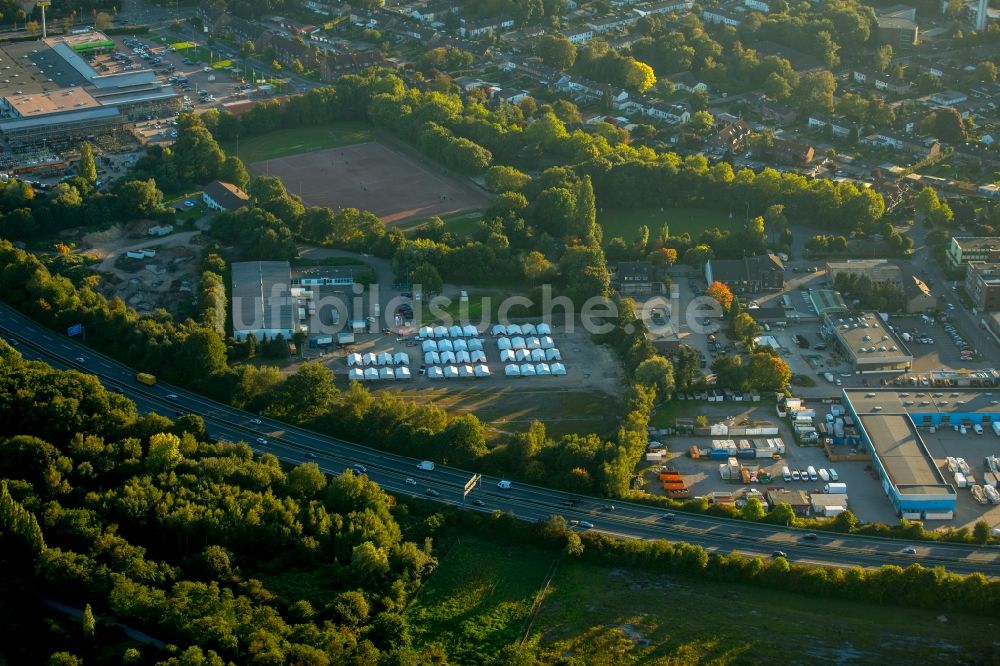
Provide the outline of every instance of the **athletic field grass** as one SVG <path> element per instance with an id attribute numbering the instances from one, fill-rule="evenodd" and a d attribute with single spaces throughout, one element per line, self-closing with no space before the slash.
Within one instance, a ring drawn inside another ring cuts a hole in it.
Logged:
<path id="1" fill-rule="evenodd" d="M 297 154 L 371 141 L 373 137 L 370 126 L 362 123 L 343 122 L 334 124 L 316 127 L 301 127 L 284 129 L 270 132 L 260 135 L 240 138 L 238 149 L 240 159 L 247 165 L 259 162 Z M 236 141 L 222 145 L 227 154 L 237 154 Z"/>
<path id="2" fill-rule="evenodd" d="M 678 236 L 686 232 L 696 239 L 705 230 L 712 227 L 728 228 L 733 229 L 742 224 L 743 218 L 734 214 L 734 219 L 730 219 L 728 214 L 715 210 L 681 207 L 630 208 L 608 209 L 598 212 L 598 221 L 604 230 L 604 242 L 615 237 L 621 237 L 628 242 L 632 242 L 637 236 L 642 225 L 648 225 L 651 237 L 655 238 L 664 223 L 669 225 L 670 234 Z"/>

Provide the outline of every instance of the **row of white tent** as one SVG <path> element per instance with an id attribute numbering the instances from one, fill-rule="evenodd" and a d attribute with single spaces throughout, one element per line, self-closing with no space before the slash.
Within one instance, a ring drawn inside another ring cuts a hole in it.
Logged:
<path id="1" fill-rule="evenodd" d="M 555 347 L 553 339 L 549 336 L 536 337 L 532 336 L 526 338 L 518 336 L 513 338 L 501 337 L 497 339 L 497 345 L 499 350 L 512 349 L 516 350 L 521 349 L 549 349 Z"/>
<path id="2" fill-rule="evenodd" d="M 479 335 L 478 329 L 470 323 L 464 326 L 454 325 L 449 327 L 441 326 L 424 326 L 419 329 L 418 336 L 428 339 L 435 338 L 452 338 L 475 337 Z"/>
<path id="3" fill-rule="evenodd" d="M 433 351 L 429 351 L 424 354 L 424 363 L 428 365 L 432 365 L 454 363 L 486 363 L 486 354 L 482 351 L 460 351 L 456 352 L 448 351 L 439 352 Z"/>
<path id="4" fill-rule="evenodd" d="M 356 353 L 349 354 L 347 358 L 347 364 L 352 367 L 359 366 L 371 366 L 410 365 L 410 360 L 409 355 L 405 352 L 399 352 L 392 354 L 385 352 L 377 354 L 370 352 L 363 355 Z"/>
<path id="5" fill-rule="evenodd" d="M 545 323 L 533 324 L 527 323 L 525 324 L 510 324 L 506 325 L 502 324 L 496 324 L 491 329 L 491 335 L 496 336 L 531 335 L 551 335 L 551 327 Z"/>
<path id="6" fill-rule="evenodd" d="M 438 351 L 442 352 L 447 351 L 480 351 L 484 349 L 484 345 L 483 340 L 474 338 L 469 340 L 461 339 L 451 340 L 447 339 L 433 340 L 424 340 L 421 346 L 422 352 Z"/>
<path id="7" fill-rule="evenodd" d="M 355 381 L 397 380 L 405 380 L 411 378 L 411 371 L 406 367 L 393 368 L 385 367 L 377 369 L 372 367 L 363 369 L 359 368 L 351 368 L 349 371 L 349 379 Z"/>
<path id="8" fill-rule="evenodd" d="M 533 376 L 566 375 L 566 369 L 563 364 L 557 362 L 550 365 L 545 363 L 538 363 L 536 366 L 529 363 L 519 365 L 515 364 L 510 364 L 504 367 L 506 376 Z"/>
<path id="9" fill-rule="evenodd" d="M 553 348 L 545 350 L 539 349 L 528 350 L 524 349 L 512 350 L 502 350 L 500 353 L 500 361 L 504 363 L 511 362 L 531 361 L 535 362 L 540 361 L 561 361 L 561 355 L 558 349 Z"/>
<path id="10" fill-rule="evenodd" d="M 491 375 L 489 368 L 485 365 L 480 364 L 473 367 L 469 365 L 456 366 L 452 365 L 443 366 L 432 366 L 427 369 L 427 377 L 431 379 L 452 378 L 458 378 L 487 377 Z"/>

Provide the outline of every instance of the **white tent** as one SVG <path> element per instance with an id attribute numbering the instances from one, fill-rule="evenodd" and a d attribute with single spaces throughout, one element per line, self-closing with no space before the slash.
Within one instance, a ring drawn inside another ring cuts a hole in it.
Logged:
<path id="1" fill-rule="evenodd" d="M 433 329 L 429 326 L 422 326 L 419 330 L 419 336 L 425 338 L 430 338 L 434 336 Z"/>
<path id="2" fill-rule="evenodd" d="M 454 338 L 459 338 L 463 336 L 463 331 L 462 327 L 456 324 L 451 326 L 448 333 L 449 337 Z"/>
<path id="3" fill-rule="evenodd" d="M 476 363 L 486 363 L 486 356 L 484 352 L 480 350 L 477 350 L 470 353 L 471 362 Z"/>
<path id="4" fill-rule="evenodd" d="M 437 351 L 438 349 L 437 342 L 434 340 L 424 340 L 421 346 L 422 352 Z"/>
<path id="5" fill-rule="evenodd" d="M 522 334 L 522 330 L 520 326 L 516 324 L 508 324 L 507 327 L 507 333 L 509 336 L 520 335 Z"/>
<path id="6" fill-rule="evenodd" d="M 453 341 L 453 348 L 455 352 L 468 350 L 468 342 L 464 339 L 457 339 Z"/>
<path id="7" fill-rule="evenodd" d="M 526 323 L 521 325 L 521 331 L 523 335 L 536 335 L 536 326 L 530 323 Z"/>
<path id="8" fill-rule="evenodd" d="M 459 372 L 457 368 L 453 365 L 449 365 L 444 367 L 444 374 L 445 378 L 456 378 L 459 376 Z"/>
<path id="9" fill-rule="evenodd" d="M 508 376 L 520 376 L 520 369 L 518 365 L 514 364 L 510 364 L 505 367 L 505 374 Z"/>
<path id="10" fill-rule="evenodd" d="M 526 363 L 521 365 L 520 369 L 521 371 L 521 376 L 534 376 L 537 374 L 534 366 L 528 363 Z"/>
<path id="11" fill-rule="evenodd" d="M 556 348 L 550 348 L 545 350 L 546 361 L 561 361 L 561 355 L 560 351 Z"/>
<path id="12" fill-rule="evenodd" d="M 443 378 L 444 374 L 442 370 L 439 366 L 430 366 L 427 371 L 427 377 L 431 379 L 439 379 Z"/>
<path id="13" fill-rule="evenodd" d="M 458 368 L 460 378 L 470 378 L 474 376 L 474 372 L 472 366 L 468 365 L 463 365 Z"/>
<path id="14" fill-rule="evenodd" d="M 544 376 L 551 375 L 551 370 L 549 365 L 545 363 L 538 363 L 536 366 L 536 371 L 537 375 L 541 376 L 546 375 Z"/>
<path id="15" fill-rule="evenodd" d="M 377 355 L 377 364 L 381 366 L 393 365 L 393 357 L 391 353 L 386 352 L 382 352 Z"/>
<path id="16" fill-rule="evenodd" d="M 351 368 L 348 375 L 350 380 L 357 381 L 362 381 L 364 378 L 364 372 L 359 368 Z"/>
<path id="17" fill-rule="evenodd" d="M 490 371 L 488 366 L 480 364 L 475 367 L 475 373 L 476 377 L 486 377 L 491 375 Z"/>
<path id="18" fill-rule="evenodd" d="M 435 338 L 444 338 L 448 337 L 448 329 L 445 327 L 440 325 L 433 328 L 433 334 Z"/>
<path id="19" fill-rule="evenodd" d="M 556 362 L 552 364 L 550 368 L 552 375 L 566 375 L 566 370 L 565 366 L 561 363 Z"/>
<path id="20" fill-rule="evenodd" d="M 530 351 L 523 349 L 518 349 L 515 353 L 515 360 L 519 362 L 524 361 L 530 360 Z"/>
<path id="21" fill-rule="evenodd" d="M 362 364 L 363 362 L 361 355 L 357 353 L 350 353 L 347 358 L 347 364 L 350 366 L 357 366 Z"/>
<path id="22" fill-rule="evenodd" d="M 435 365 L 440 363 L 440 356 L 438 352 L 434 351 L 429 351 L 424 354 L 424 363 L 427 365 Z"/>
<path id="23" fill-rule="evenodd" d="M 545 359 L 545 354 L 543 350 L 539 349 L 533 349 L 530 354 L 530 358 L 533 362 L 544 361 Z"/>
<path id="24" fill-rule="evenodd" d="M 532 336 L 526 339 L 526 347 L 529 349 L 537 349 L 541 347 L 540 341 L 538 337 Z"/>
<path id="25" fill-rule="evenodd" d="M 396 369 L 395 371 L 396 379 L 411 379 L 411 373 L 408 367 L 403 366 Z"/>
<path id="26" fill-rule="evenodd" d="M 452 341 L 447 339 L 443 339 L 438 341 L 438 350 L 443 352 L 444 351 L 454 351 L 454 346 Z"/>
<path id="27" fill-rule="evenodd" d="M 375 365 L 377 362 L 377 358 L 375 354 L 370 352 L 363 355 L 363 364 L 366 366 Z"/>
<path id="28" fill-rule="evenodd" d="M 457 363 L 472 363 L 471 357 L 468 351 L 459 351 L 455 353 L 455 359 Z"/>
<path id="29" fill-rule="evenodd" d="M 399 365 L 407 365 L 410 363 L 410 359 L 408 353 L 404 352 L 397 352 L 393 358 L 394 364 Z"/>
<path id="30" fill-rule="evenodd" d="M 497 339 L 497 346 L 499 350 L 508 350 L 512 348 L 511 342 L 510 338 L 502 337 Z"/>
<path id="31" fill-rule="evenodd" d="M 395 379 L 395 374 L 392 368 L 388 367 L 384 367 L 379 370 L 379 378 L 385 380 L 391 380 Z"/>
<path id="32" fill-rule="evenodd" d="M 500 356 L 500 360 L 505 363 L 517 360 L 516 359 L 516 356 L 513 350 L 506 349 L 501 351 Z"/>
<path id="33" fill-rule="evenodd" d="M 554 343 L 553 339 L 549 336 L 543 336 L 540 340 L 540 347 L 543 349 L 548 349 L 554 347 Z"/>
<path id="34" fill-rule="evenodd" d="M 539 323 L 536 327 L 536 333 L 539 335 L 551 335 L 551 328 L 548 324 L 544 323 Z"/>
<path id="35" fill-rule="evenodd" d="M 507 328 L 502 324 L 495 324 L 491 330 L 491 335 L 496 336 L 503 336 L 507 334 Z"/>
<path id="36" fill-rule="evenodd" d="M 511 339 L 511 347 L 516 350 L 517 349 L 526 349 L 525 339 L 521 337 L 515 337 Z"/>
<path id="37" fill-rule="evenodd" d="M 470 324 L 466 324 L 463 328 L 463 337 L 474 337 L 478 335 L 478 331 L 476 327 Z"/>
<path id="38" fill-rule="evenodd" d="M 378 369 L 371 367 L 364 369 L 364 379 L 367 381 L 377 380 L 379 377 Z"/>
<path id="39" fill-rule="evenodd" d="M 483 350 L 484 348 L 483 341 L 480 339 L 470 339 L 468 342 L 468 348 L 470 351 L 479 350 Z"/>
<path id="40" fill-rule="evenodd" d="M 449 351 L 445 351 L 440 353 L 440 363 L 443 364 L 452 363 L 456 362 L 456 356 L 454 352 Z"/>

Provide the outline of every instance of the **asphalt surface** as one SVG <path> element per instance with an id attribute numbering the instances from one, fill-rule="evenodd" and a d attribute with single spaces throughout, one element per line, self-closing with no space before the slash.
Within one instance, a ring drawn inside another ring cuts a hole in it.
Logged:
<path id="1" fill-rule="evenodd" d="M 535 521 L 554 514 L 595 524 L 593 529 L 622 538 L 667 539 L 700 545 L 713 552 L 727 553 L 733 550 L 752 555 L 771 556 L 774 551 L 783 551 L 790 561 L 840 567 L 921 564 L 928 567 L 941 566 L 958 573 L 981 572 L 988 576 L 1000 576 L 1000 547 L 983 547 L 958 544 L 939 544 L 817 532 L 814 539 L 807 536 L 807 531 L 662 510 L 635 504 L 567 493 L 515 482 L 507 490 L 497 487 L 500 479 L 485 476 L 463 501 L 463 489 L 474 473 L 440 465 L 430 472 L 417 468 L 418 460 L 380 451 L 315 433 L 245 412 L 161 382 L 151 387 L 136 382 L 135 371 L 29 319 L 5 305 L 0 305 L 0 335 L 14 345 L 26 359 L 43 361 L 59 369 L 71 369 L 96 375 L 108 389 L 117 389 L 134 401 L 142 413 L 154 411 L 170 417 L 187 412 L 202 415 L 210 436 L 235 442 L 246 441 L 257 451 L 271 453 L 292 464 L 313 460 L 325 471 L 334 475 L 360 464 L 370 479 L 392 494 L 415 496 L 470 510 L 512 512 L 521 520 Z M 912 546 L 917 554 L 902 552 Z"/>

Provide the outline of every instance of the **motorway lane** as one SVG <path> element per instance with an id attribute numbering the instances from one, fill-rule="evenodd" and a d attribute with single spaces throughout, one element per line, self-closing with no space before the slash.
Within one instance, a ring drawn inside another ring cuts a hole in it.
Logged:
<path id="1" fill-rule="evenodd" d="M 602 532 L 633 538 L 665 538 L 695 543 L 713 551 L 728 552 L 733 549 L 745 553 L 767 555 L 776 549 L 786 552 L 790 559 L 835 566 L 876 566 L 887 563 L 906 565 L 914 561 L 930 566 L 942 564 L 959 573 L 979 571 L 1000 577 L 1000 548 L 904 541 L 818 532 L 816 540 L 807 540 L 803 530 L 675 512 L 674 520 L 665 520 L 666 511 L 640 505 L 571 494 L 518 483 L 508 491 L 497 488 L 498 477 L 483 477 L 480 486 L 470 493 L 466 509 L 511 511 L 523 520 L 539 520 L 556 513 L 570 520 L 589 520 Z M 54 367 L 78 369 L 96 374 L 109 387 L 117 386 L 144 411 L 158 411 L 171 417 L 176 410 L 201 414 L 212 437 L 248 442 L 256 451 L 269 452 L 291 463 L 303 462 L 311 452 L 323 470 L 336 475 L 357 462 L 365 465 L 369 477 L 390 492 L 430 499 L 425 492 L 431 487 L 441 494 L 433 500 L 462 507 L 462 489 L 472 472 L 439 466 L 432 473 L 417 469 L 417 460 L 356 445 L 262 418 L 259 425 L 252 423 L 253 415 L 162 383 L 149 387 L 135 383 L 133 370 L 40 326 L 5 306 L 0 307 L 0 330 L 6 338 L 20 340 L 19 349 L 27 356 L 50 362 Z M 907 546 L 917 547 L 918 556 L 900 553 Z M 406 476 L 417 480 L 417 486 L 404 484 Z M 485 507 L 472 506 L 474 499 L 482 499 Z M 256 443 L 257 436 L 267 438 L 267 444 Z M 74 360 L 80 355 L 86 359 L 82 365 Z M 613 502 L 614 510 L 603 508 Z"/>

